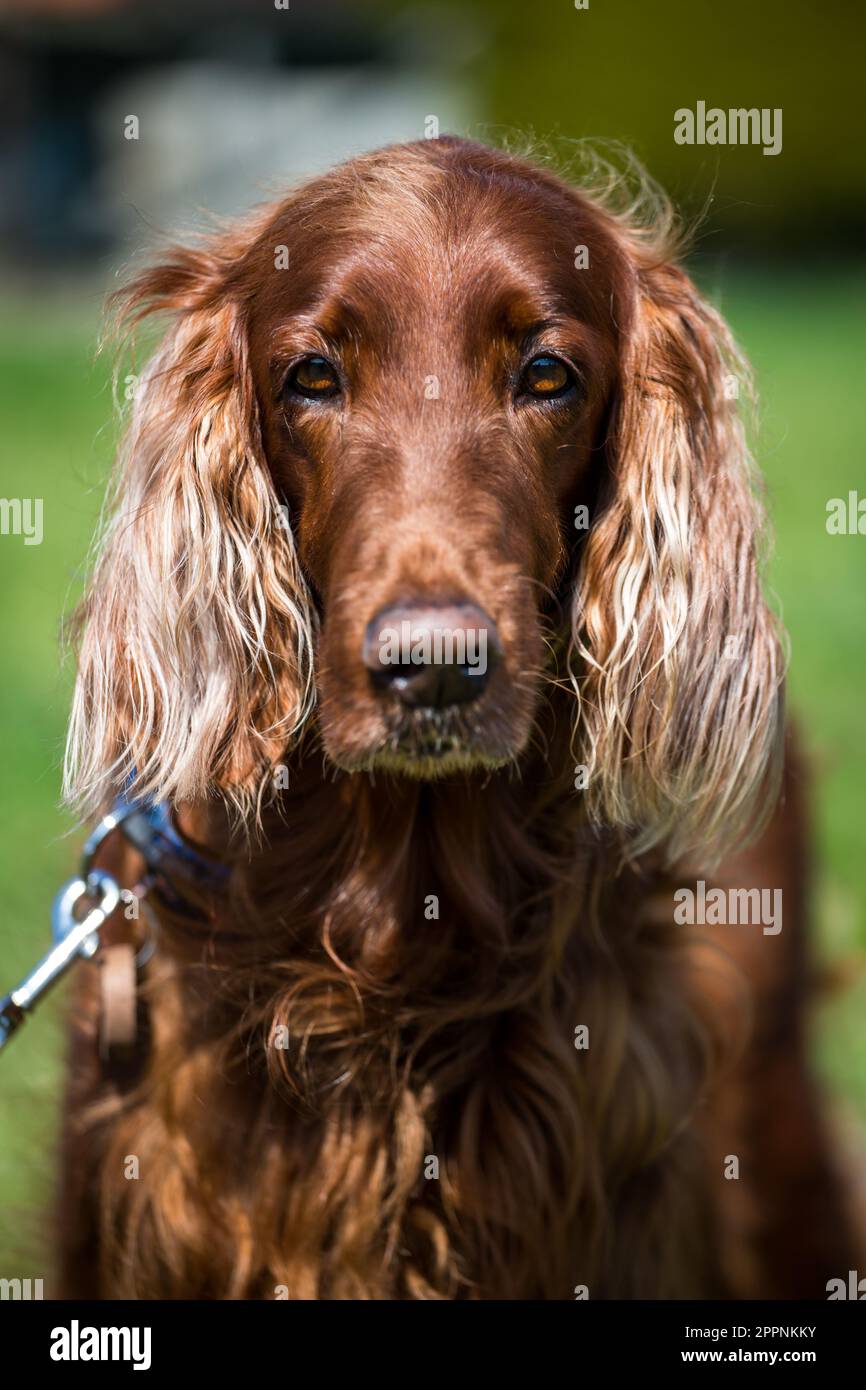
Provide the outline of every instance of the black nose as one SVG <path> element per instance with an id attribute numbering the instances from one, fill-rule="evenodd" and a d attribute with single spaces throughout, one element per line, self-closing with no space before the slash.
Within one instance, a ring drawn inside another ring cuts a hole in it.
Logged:
<path id="1" fill-rule="evenodd" d="M 367 626 L 363 646 L 363 660 L 377 689 L 392 692 L 405 706 L 438 709 L 475 700 L 483 693 L 493 669 L 501 657 L 501 647 L 495 623 L 482 609 L 467 601 L 444 604 L 401 603 L 382 610 Z"/>

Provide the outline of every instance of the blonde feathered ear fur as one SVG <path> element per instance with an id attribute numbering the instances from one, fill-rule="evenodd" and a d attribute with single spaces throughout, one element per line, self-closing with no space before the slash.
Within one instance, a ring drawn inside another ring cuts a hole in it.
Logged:
<path id="1" fill-rule="evenodd" d="M 134 321 L 156 310 L 173 310 L 176 320 L 140 384 L 117 467 L 114 493 L 94 572 L 76 621 L 79 661 L 65 767 L 65 794 L 86 813 L 99 809 L 134 772 L 138 792 L 156 797 L 190 801 L 220 791 L 245 811 L 258 798 L 270 770 L 304 720 L 312 701 L 312 617 L 293 542 L 262 455 L 256 403 L 246 356 L 246 336 L 240 309 L 219 287 L 220 267 L 215 256 L 182 251 L 173 259 L 142 274 L 125 295 L 126 316 Z"/>
<path id="2" fill-rule="evenodd" d="M 698 845 L 720 852 L 743 837 L 772 808 L 780 763 L 782 654 L 776 625 L 761 594 L 758 550 L 766 526 L 735 397 L 750 394 L 748 371 L 719 315 L 703 301 L 684 272 L 671 264 L 650 261 L 645 249 L 634 244 L 627 250 L 634 267 L 634 299 L 612 436 L 609 491 L 601 513 L 587 538 L 573 606 L 573 670 L 580 701 L 576 754 L 588 767 L 587 805 L 596 823 L 626 827 L 628 846 L 635 854 L 660 844 L 672 860 Z"/>

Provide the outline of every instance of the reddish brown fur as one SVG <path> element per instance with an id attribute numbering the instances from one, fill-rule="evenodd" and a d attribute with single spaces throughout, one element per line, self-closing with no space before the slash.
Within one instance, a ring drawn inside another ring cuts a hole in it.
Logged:
<path id="1" fill-rule="evenodd" d="M 109 553 L 83 611 L 82 726 L 104 729 L 89 788 L 97 801 L 133 762 L 146 787 L 175 799 L 183 828 L 234 864 L 230 891 L 194 926 L 161 907 L 158 951 L 145 981 L 153 1039 L 139 1075 L 114 1076 L 96 1061 L 94 966 L 81 967 L 67 1111 L 63 1204 L 65 1292 L 103 1297 L 341 1297 L 570 1298 L 581 1283 L 592 1297 L 816 1296 L 850 1265 L 846 1224 L 805 1064 L 802 843 L 795 783 L 747 860 L 725 860 L 718 881 L 784 888 L 787 924 L 778 938 L 754 928 L 717 928 L 725 954 L 673 921 L 673 888 L 710 872 L 675 866 L 685 848 L 713 857 L 773 803 L 779 656 L 755 575 L 760 513 L 739 463 L 722 386 L 725 332 L 680 271 L 599 204 L 531 165 L 462 141 L 396 148 L 344 167 L 200 251 L 177 252 L 132 286 L 131 314 L 171 310 L 178 322 L 150 390 L 162 403 L 135 428 L 126 467 L 144 469 L 123 518 L 137 551 Z M 416 728 L 407 738 L 371 687 L 358 655 L 366 622 L 394 599 L 469 596 L 496 620 L 506 662 L 476 711 L 447 731 L 456 751 L 433 766 Z M 297 561 L 267 578 L 264 627 L 270 670 L 261 670 L 240 588 L 266 493 L 289 503 Z M 585 388 L 576 404 L 555 410 L 504 405 L 532 324 L 538 342 L 577 363 Z M 287 404 L 279 384 L 300 352 L 338 357 L 351 388 L 340 410 Z M 303 708 L 301 622 L 282 596 L 292 585 L 311 610 L 318 709 L 291 744 L 275 721 Z M 137 628 L 150 619 L 183 636 L 162 685 L 152 680 Z M 210 544 L 224 608 L 172 596 Z M 251 816 L 263 775 L 285 759 L 290 785 Z M 582 547 L 571 524 L 575 504 L 586 502 L 594 523 Z M 740 660 L 721 666 L 723 638 L 734 630 L 746 643 Z M 219 791 L 247 814 L 249 839 L 226 814 Z M 593 767 L 592 793 L 574 791 L 574 763 Z M 129 618 L 133 579 L 154 597 Z M 572 268 L 578 243 L 590 245 L 591 272 Z M 740 1183 L 723 1179 L 727 1154 L 741 1156 Z M 191 711 L 167 738 L 172 702 Z M 278 245 L 290 248 L 290 272 L 273 270 Z M 289 1051 L 270 1045 L 277 1025 L 289 1026 Z M 140 1179 L 123 1177 L 128 1154 L 139 1156 Z M 589 1051 L 573 1047 L 579 1024 L 589 1026 Z M 441 399 L 424 399 L 428 377 L 439 378 Z M 439 1159 L 439 1180 L 424 1177 L 427 1155 Z M 211 701 L 205 734 L 194 712 Z M 120 854 L 123 882 L 138 869 Z"/>

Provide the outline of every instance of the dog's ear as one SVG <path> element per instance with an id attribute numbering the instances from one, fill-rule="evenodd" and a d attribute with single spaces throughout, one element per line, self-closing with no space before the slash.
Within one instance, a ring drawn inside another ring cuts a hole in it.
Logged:
<path id="1" fill-rule="evenodd" d="M 772 807 L 780 758 L 782 657 L 778 632 L 761 593 L 758 551 L 765 525 L 738 409 L 738 397 L 749 395 L 749 374 L 718 314 L 703 301 L 686 275 L 672 264 L 640 264 L 633 252 L 631 305 L 610 437 L 609 469 L 598 517 L 586 539 L 573 609 L 574 673 L 581 701 L 576 752 L 588 768 L 587 803 L 596 823 L 626 828 L 636 851 L 664 843 L 671 860 L 699 844 L 721 850 L 741 838 Z"/>
<path id="2" fill-rule="evenodd" d="M 122 316 L 130 324 L 154 312 L 169 312 L 174 320 L 135 392 L 132 415 L 117 466 L 114 492 L 93 575 L 77 617 L 78 671 L 66 758 L 66 795 L 85 811 L 99 809 L 134 772 L 137 793 L 188 801 L 221 791 L 247 810 L 306 715 L 311 697 L 311 612 L 285 511 L 280 508 L 262 452 L 256 399 L 250 373 L 243 307 L 231 293 L 228 255 L 181 250 L 145 272 L 123 293 Z"/>

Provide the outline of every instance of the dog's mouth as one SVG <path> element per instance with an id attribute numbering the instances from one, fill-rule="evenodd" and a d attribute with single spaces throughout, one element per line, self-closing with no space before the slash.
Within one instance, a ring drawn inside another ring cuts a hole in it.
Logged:
<path id="1" fill-rule="evenodd" d="M 417 779 L 434 780 L 454 774 L 500 767 L 513 760 L 516 752 L 508 731 L 499 728 L 481 708 L 471 711 L 427 709 L 420 708 L 404 713 L 395 713 L 388 719 L 385 734 L 374 748 L 350 760 L 349 770 L 388 771 Z"/>
<path id="2" fill-rule="evenodd" d="M 420 709 L 397 720 L 390 738 L 383 751 L 384 755 L 406 764 L 433 762 L 444 766 L 457 762 L 464 766 L 473 763 L 488 765 L 508 760 L 506 752 L 492 752 L 489 723 L 482 710 L 474 711 Z"/>
<path id="3" fill-rule="evenodd" d="M 471 746 L 473 731 L 467 728 L 465 719 L 456 719 L 451 712 L 432 709 L 422 709 L 402 718 L 398 721 L 391 740 L 391 748 L 396 754 L 410 759 L 422 757 L 438 758 L 465 751 Z"/>

